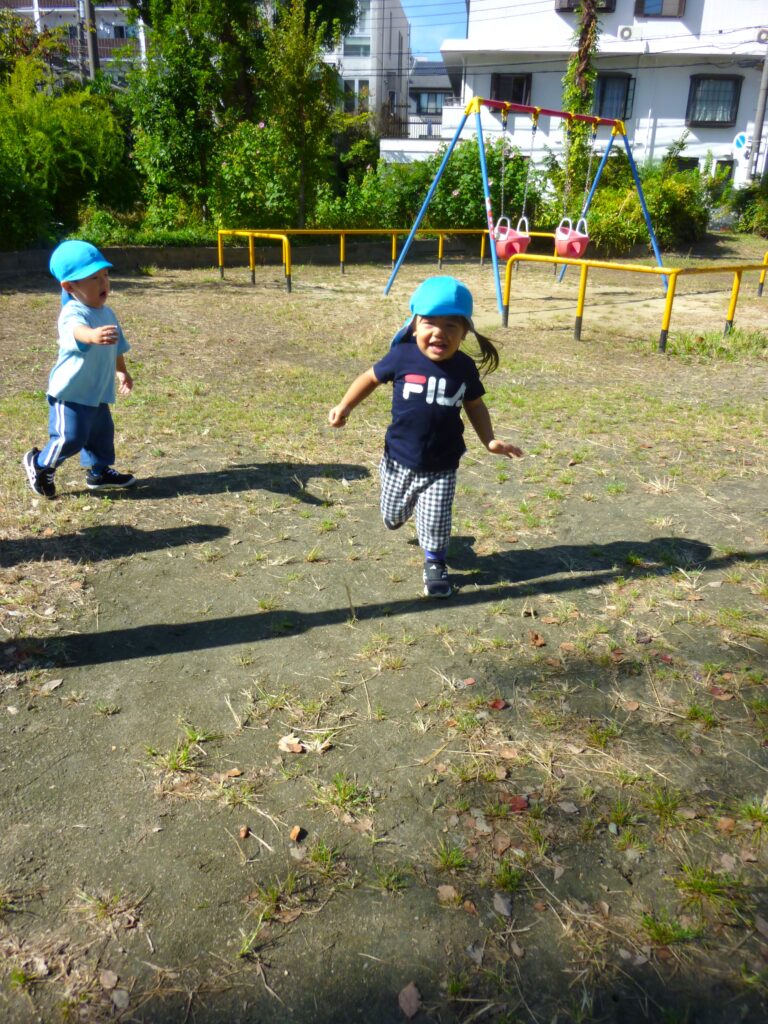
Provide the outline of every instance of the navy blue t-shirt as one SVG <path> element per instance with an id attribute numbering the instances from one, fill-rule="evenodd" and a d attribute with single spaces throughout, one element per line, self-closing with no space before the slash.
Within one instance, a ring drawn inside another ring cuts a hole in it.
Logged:
<path id="1" fill-rule="evenodd" d="M 435 472 L 457 468 L 466 448 L 463 438 L 462 403 L 480 398 L 485 392 L 476 364 L 469 356 L 459 350 L 451 359 L 437 362 L 425 357 L 414 340 L 398 343 L 372 368 L 378 382 L 393 382 L 392 421 L 386 433 L 385 451 L 396 462 L 416 471 Z"/>

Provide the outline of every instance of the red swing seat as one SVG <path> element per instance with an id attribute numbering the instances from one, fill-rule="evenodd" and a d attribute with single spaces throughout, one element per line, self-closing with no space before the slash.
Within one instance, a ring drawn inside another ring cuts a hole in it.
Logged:
<path id="1" fill-rule="evenodd" d="M 531 241 L 527 218 L 521 217 L 515 229 L 511 228 L 509 219 L 505 217 L 500 217 L 494 232 L 496 254 L 501 259 L 508 260 L 511 256 L 525 253 Z"/>
<path id="2" fill-rule="evenodd" d="M 586 218 L 579 218 L 575 229 L 569 218 L 563 218 L 555 231 L 555 250 L 557 255 L 561 257 L 578 259 L 582 257 L 590 241 L 588 233 Z"/>

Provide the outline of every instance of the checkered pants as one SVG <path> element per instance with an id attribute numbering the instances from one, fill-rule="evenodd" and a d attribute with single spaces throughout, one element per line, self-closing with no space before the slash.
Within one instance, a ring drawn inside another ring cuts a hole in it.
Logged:
<path id="1" fill-rule="evenodd" d="M 452 508 L 456 486 L 456 469 L 437 472 L 418 472 L 403 466 L 384 454 L 380 463 L 381 495 L 380 502 L 382 518 L 388 529 L 396 529 L 403 524 L 415 513 L 415 522 L 419 544 L 424 550 L 441 551 L 447 549 L 450 539 L 452 520 Z"/>

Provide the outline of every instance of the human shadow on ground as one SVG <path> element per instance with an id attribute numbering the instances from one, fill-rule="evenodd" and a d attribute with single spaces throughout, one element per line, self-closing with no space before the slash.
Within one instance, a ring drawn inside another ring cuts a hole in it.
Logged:
<path id="1" fill-rule="evenodd" d="M 114 492 L 114 497 L 137 500 L 174 498 L 183 495 L 205 495 L 252 490 L 264 490 L 284 495 L 310 505 L 321 505 L 326 502 L 307 491 L 309 481 L 316 478 L 354 481 L 368 478 L 371 474 L 365 466 L 339 463 L 320 463 L 267 462 L 233 465 L 224 469 L 207 472 L 194 472 L 140 479 L 135 487 L 121 492 Z"/>
<path id="2" fill-rule="evenodd" d="M 478 555 L 473 548 L 474 537 L 456 536 L 451 539 L 449 562 L 454 584 L 460 587 L 468 585 L 486 586 L 509 581 L 517 583 L 563 573 L 578 573 L 615 571 L 615 575 L 636 571 L 660 574 L 673 567 L 692 568 L 702 566 L 713 552 L 710 546 L 698 540 L 669 537 L 661 537 L 646 541 L 615 541 L 602 544 L 565 544 L 542 548 L 523 549 L 517 548 L 485 555 Z"/>
<path id="3" fill-rule="evenodd" d="M 104 525 L 84 528 L 74 533 L 56 535 L 52 537 L 34 537 L 0 541 L 0 567 L 7 568 L 20 563 L 68 559 L 73 562 L 97 562 L 159 549 L 180 547 L 211 542 L 228 536 L 229 528 L 211 525 L 200 524 L 196 525 L 144 531 L 130 526 Z"/>
<path id="4" fill-rule="evenodd" d="M 93 633 L 61 634 L 52 640 L 30 638 L 0 643 L 0 660 L 31 667 L 38 664 L 78 667 L 200 651 L 299 635 L 315 628 L 343 624 L 351 618 L 350 604 L 334 608 L 308 612 L 280 609 L 187 622 L 146 624 Z M 443 615 L 447 606 L 457 609 L 531 595 L 533 590 L 542 595 L 569 593 L 613 582 L 621 574 L 615 567 L 589 572 L 573 572 L 550 579 L 538 578 L 534 589 L 531 575 L 525 581 L 498 584 L 486 590 L 479 587 L 461 591 L 450 605 L 421 598 L 402 601 L 377 602 L 367 605 L 353 605 L 357 622 L 432 610 L 439 606 Z M 755 561 L 768 558 L 768 549 L 758 552 L 721 556 L 697 565 L 704 572 L 723 569 L 736 562 Z M 643 569 L 644 577 L 669 573 L 669 567 L 657 564 Z M 626 542 L 627 550 L 637 551 L 644 542 Z M 616 548 L 617 543 L 605 546 L 612 551 Z M 562 565 L 553 570 L 562 574 Z M 544 553 L 545 563 L 552 564 Z M 564 546 L 557 546 L 556 551 L 561 552 Z"/>

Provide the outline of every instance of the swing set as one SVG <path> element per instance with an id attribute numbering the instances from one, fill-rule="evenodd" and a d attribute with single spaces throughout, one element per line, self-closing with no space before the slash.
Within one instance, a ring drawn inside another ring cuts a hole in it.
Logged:
<path id="1" fill-rule="evenodd" d="M 494 273 L 498 310 L 504 314 L 498 260 L 506 261 L 514 256 L 524 254 L 531 240 L 526 210 L 536 134 L 540 115 L 558 118 L 563 122 L 564 139 L 563 154 L 565 174 L 562 217 L 554 236 L 556 254 L 565 259 L 582 259 L 589 243 L 587 214 L 616 137 L 622 139 L 657 264 L 662 267 L 662 258 L 623 121 L 619 120 L 475 97 L 467 106 L 384 289 L 387 295 L 407 254 L 452 153 L 470 115 L 474 112 L 489 236 L 493 243 L 490 248 Z M 521 214 L 516 227 L 512 229 L 510 219 L 505 213 L 504 181 L 507 121 L 510 112 L 526 114 L 531 118 L 531 146 L 528 160 Z M 567 171 L 573 122 L 581 122 L 591 125 L 591 140 L 583 203 L 575 225 L 567 215 L 570 195 L 570 181 Z M 501 162 L 501 207 L 498 221 L 494 221 L 480 111 L 484 107 L 499 111 L 501 116 L 503 144 Z M 611 133 L 596 174 L 590 185 L 591 170 L 599 126 L 611 127 Z M 560 280 L 567 268 L 565 264 L 561 269 Z"/>

